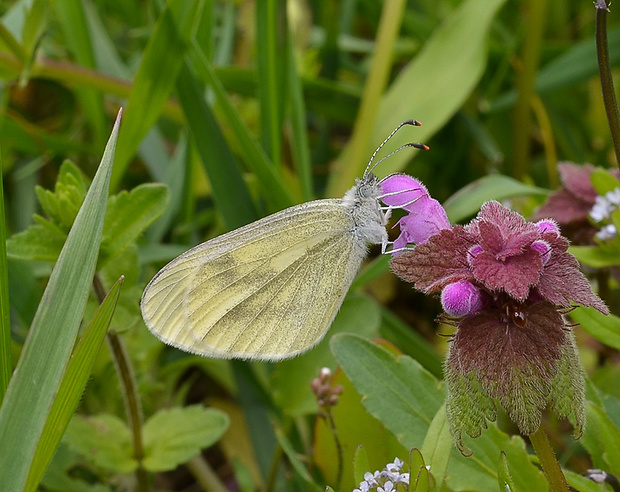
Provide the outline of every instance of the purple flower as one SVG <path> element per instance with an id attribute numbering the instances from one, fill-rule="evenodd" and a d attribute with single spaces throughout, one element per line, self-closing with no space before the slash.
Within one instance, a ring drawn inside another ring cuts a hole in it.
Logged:
<path id="1" fill-rule="evenodd" d="M 577 244 L 592 244 L 594 235 L 598 230 L 589 222 L 589 215 L 596 202 L 597 193 L 592 185 L 590 177 L 596 167 L 590 164 L 580 165 L 568 162 L 560 162 L 558 166 L 562 187 L 550 195 L 545 203 L 540 207 L 533 219 L 552 217 L 562 226 L 564 234 L 571 238 Z M 620 172 L 616 169 L 609 169 L 608 173 L 620 180 Z"/>
<path id="2" fill-rule="evenodd" d="M 399 220 L 397 224 L 400 228 L 401 233 L 394 243 L 394 250 L 401 250 L 411 243 L 423 243 L 443 229 L 447 229 L 451 227 L 445 211 L 439 202 L 430 196 L 425 186 L 419 181 L 405 174 L 394 174 L 382 180 L 383 202 L 393 208 L 402 208 L 410 213 Z"/>
<path id="3" fill-rule="evenodd" d="M 442 304 L 451 321 L 458 329 L 452 341 L 446 366 L 448 393 L 447 412 L 452 433 L 461 452 L 466 453 L 462 431 L 475 438 L 496 414 L 493 398 L 497 398 L 523 433 L 532 433 L 540 426 L 541 411 L 549 405 L 562 417 L 575 413 L 577 436 L 581 433 L 585 416 L 584 384 L 571 329 L 564 320 L 563 311 L 575 303 L 593 307 L 604 313 L 609 312 L 601 299 L 592 292 L 574 257 L 567 252 L 569 242 L 559 234 L 556 223 L 548 219 L 533 224 L 495 201 L 484 204 L 476 219 L 468 225 L 444 229 L 411 251 L 392 258 L 392 268 L 398 275 L 426 293 L 441 293 Z"/>
<path id="4" fill-rule="evenodd" d="M 462 280 L 447 285 L 441 292 L 441 303 L 444 310 L 449 315 L 455 317 L 460 317 L 474 314 L 482 308 L 484 303 L 483 294 L 479 288 L 467 280 Z"/>

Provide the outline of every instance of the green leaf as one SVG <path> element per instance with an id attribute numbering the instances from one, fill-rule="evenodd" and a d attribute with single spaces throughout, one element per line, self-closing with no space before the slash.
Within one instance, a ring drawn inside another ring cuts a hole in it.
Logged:
<path id="1" fill-rule="evenodd" d="M 5 448 L 13 450 L 0 461 L 0 475 L 7 490 L 22 490 L 26 481 L 29 468 L 52 403 L 59 386 L 75 341 L 95 270 L 107 202 L 110 176 L 120 121 L 120 112 L 99 168 L 52 273 L 40 303 L 19 361 L 0 410 L 0 441 Z"/>
<path id="2" fill-rule="evenodd" d="M 41 489 L 52 492 L 110 492 L 110 488 L 102 483 L 94 484 L 87 481 L 88 476 L 83 478 L 75 477 L 74 471 L 79 458 L 77 454 L 69 450 L 65 444 L 61 444 L 50 465 L 43 479 Z"/>
<path id="3" fill-rule="evenodd" d="M 604 344 L 620 350 L 620 318 L 612 314 L 605 315 L 593 308 L 580 306 L 570 312 L 570 316 L 589 334 Z"/>
<path id="4" fill-rule="evenodd" d="M 568 484 L 572 487 L 578 492 L 601 492 L 608 489 L 602 488 L 600 484 L 597 483 L 582 475 L 576 473 L 569 470 L 563 470 L 566 479 Z"/>
<path id="5" fill-rule="evenodd" d="M 101 265 L 120 254 L 136 240 L 147 227 L 163 214 L 169 202 L 169 192 L 167 186 L 159 184 L 142 184 L 128 192 L 124 191 L 110 198 L 103 232 Z"/>
<path id="6" fill-rule="evenodd" d="M 13 260 L 9 259 L 8 264 L 9 287 L 11 308 L 14 319 L 14 323 L 17 322 L 17 326 L 13 325 L 22 343 L 25 339 L 25 330 L 31 325 L 44 290 L 35 274 L 36 264 L 27 262 Z"/>
<path id="7" fill-rule="evenodd" d="M 544 189 L 524 184 L 510 177 L 502 175 L 490 175 L 479 179 L 469 184 L 458 191 L 449 198 L 443 205 L 451 222 L 456 223 L 474 215 L 479 211 L 483 203 L 492 200 L 497 200 L 499 201 L 516 196 L 531 195 L 545 196 L 549 194 L 549 190 Z"/>
<path id="8" fill-rule="evenodd" d="M 166 5 L 149 37 L 149 42 L 144 52 L 140 66 L 134 80 L 134 84 L 127 104 L 124 125 L 118 141 L 118 156 L 111 184 L 113 191 L 117 187 L 132 157 L 148 131 L 156 122 L 173 88 L 186 53 L 189 49 L 189 42 L 197 17 L 197 12 L 200 2 L 186 2 L 182 0 L 169 0 Z"/>
<path id="9" fill-rule="evenodd" d="M 70 360 L 46 422 L 33 460 L 25 490 L 35 491 L 52 457 L 77 406 L 89 378 L 94 360 L 102 343 L 115 310 L 120 294 L 123 278 L 121 277 L 114 285 L 97 311 L 73 353 Z"/>
<path id="10" fill-rule="evenodd" d="M 86 185 L 78 169 L 71 163 L 67 161 L 62 166 L 54 192 L 37 188 L 37 193 L 43 209 L 51 217 L 51 221 L 35 215 L 36 224 L 10 238 L 7 245 L 10 257 L 14 259 L 55 262 L 66 239 L 66 231 L 69 230 L 86 192 Z M 104 268 L 109 261 L 125 251 L 156 218 L 163 214 L 169 202 L 169 193 L 166 185 L 154 184 L 142 184 L 128 192 L 123 191 L 109 198 L 104 226 L 100 257 L 99 268 Z"/>
<path id="11" fill-rule="evenodd" d="M 420 475 L 423 468 L 426 469 L 425 460 L 423 454 L 416 448 L 410 450 L 409 457 L 410 485 L 410 489 L 414 491 L 419 490 L 417 489 L 418 483 L 421 487 L 425 476 Z M 428 480 L 428 475 L 426 477 Z"/>
<path id="12" fill-rule="evenodd" d="M 620 252 L 615 250 L 610 250 L 597 246 L 573 246 L 575 245 L 569 247 L 569 252 L 575 256 L 579 261 L 594 268 L 602 268 L 620 265 Z"/>
<path id="13" fill-rule="evenodd" d="M 592 184 L 598 195 L 604 195 L 609 192 L 613 191 L 615 189 L 620 187 L 620 181 L 606 169 L 596 167 L 590 176 L 590 180 Z"/>
<path id="14" fill-rule="evenodd" d="M 306 201 L 313 198 L 312 166 L 310 154 L 310 149 L 309 138 L 307 130 L 307 112 L 305 104 L 303 87 L 296 61 L 296 47 L 292 36 L 287 36 L 287 82 L 290 94 L 290 124 L 292 132 L 292 139 L 291 143 L 292 147 L 291 154 L 295 162 L 295 166 L 301 186 L 302 195 L 302 199 Z"/>
<path id="15" fill-rule="evenodd" d="M 353 463 L 354 481 L 356 484 L 362 482 L 364 479 L 364 474 L 370 470 L 370 466 L 367 453 L 364 446 L 359 445 L 355 451 Z"/>
<path id="16" fill-rule="evenodd" d="M 77 452 L 99 467 L 118 473 L 128 473 L 133 471 L 138 467 L 138 463 L 133 456 L 131 433 L 125 422 L 113 415 L 101 414 L 94 416 L 87 416 L 75 415 L 68 425 L 63 441 L 73 450 Z"/>
<path id="17" fill-rule="evenodd" d="M 55 262 L 58 258 L 64 244 L 68 236 L 53 224 L 40 217 L 34 217 L 41 223 L 30 226 L 24 231 L 13 235 L 7 242 L 7 250 L 8 256 L 12 259 L 26 261 L 38 261 Z"/>
<path id="18" fill-rule="evenodd" d="M 63 161 L 55 186 L 54 191 L 46 190 L 38 186 L 36 188 L 36 193 L 42 208 L 52 222 L 66 232 L 70 229 L 73 224 L 86 195 L 88 184 L 78 167 L 70 161 Z"/>
<path id="19" fill-rule="evenodd" d="M 438 426 L 433 428 L 432 433 L 439 436 L 446 431 L 440 419 L 434 419 L 445 398 L 445 391 L 432 376 L 415 361 L 407 356 L 394 356 L 384 349 L 356 336 L 343 334 L 333 337 L 331 344 L 334 354 L 363 397 L 362 403 L 369 413 L 379 419 L 407 448 L 420 447 L 423 437 L 431 431 L 431 421 Z M 468 442 L 474 456 L 466 458 L 453 448 L 452 455 L 445 477 L 445 484 L 452 489 L 458 484 L 459 490 L 494 490 L 497 486 L 497 449 L 504 449 L 510 463 L 514 463 L 515 470 L 513 478 L 518 490 L 544 490 L 545 478 L 531 462 L 521 437 L 510 437 L 497 429 L 495 424 L 491 423 L 481 436 Z M 424 451 L 433 457 L 433 441 L 444 448 L 439 439 L 430 438 L 424 442 Z M 437 455 L 435 459 L 438 467 L 446 457 Z"/>
<path id="20" fill-rule="evenodd" d="M 443 374 L 443 361 L 436 349 L 424 336 L 417 331 L 411 329 L 411 326 L 397 316 L 389 309 L 382 308 L 382 321 L 380 329 L 381 336 L 389 341 L 399 348 L 402 352 L 408 355 L 417 361 L 427 370 L 440 380 Z"/>
<path id="21" fill-rule="evenodd" d="M 145 452 L 143 463 L 145 468 L 150 471 L 155 472 L 171 470 L 199 454 L 202 449 L 210 446 L 217 442 L 228 428 L 229 418 L 225 413 L 219 410 L 194 405 L 187 407 L 178 407 L 159 411 L 145 422 L 143 431 Z"/>
<path id="22" fill-rule="evenodd" d="M 424 442 L 421 448 L 421 452 L 430 467 L 433 477 L 438 485 L 443 484 L 450 459 L 450 454 L 454 447 L 454 443 L 450 434 L 449 427 L 446 416 L 445 407 L 445 403 L 438 411 L 431 423 L 425 437 Z"/>
<path id="23" fill-rule="evenodd" d="M 308 390 L 309 386 L 300 383 L 300 381 L 309 381 L 318 376 L 321 367 L 334 367 L 336 364 L 329 348 L 329 340 L 338 333 L 353 333 L 370 338 L 378 335 L 378 329 L 380 321 L 380 312 L 376 303 L 364 297 L 357 295 L 349 295 L 345 300 L 326 337 L 322 342 L 310 351 L 295 358 L 278 363 L 273 370 L 270 386 L 272 390 L 274 401 L 281 410 L 288 415 L 296 417 L 316 412 L 317 406 L 315 395 Z"/>
<path id="24" fill-rule="evenodd" d="M 315 482 L 306 465 L 301 460 L 299 457 L 299 453 L 295 450 L 291 442 L 280 428 L 276 428 L 275 433 L 277 439 L 288 459 L 292 467 L 295 471 L 308 485 L 311 490 L 315 490 L 316 492 L 320 492 L 324 491 L 324 487 Z"/>
<path id="25" fill-rule="evenodd" d="M 517 491 L 510 475 L 507 458 L 503 450 L 500 454 L 498 465 L 498 482 L 499 490 L 513 491 Z"/>
<path id="26" fill-rule="evenodd" d="M 125 282 L 127 286 L 124 290 L 124 295 L 129 290 L 136 288 L 141 291 L 143 287 L 140 278 L 141 269 L 138 256 L 138 249 L 136 244 L 132 244 L 122 252 L 123 253 L 115 258 L 114 261 L 109 261 L 102 267 L 98 269 L 97 274 L 99 275 L 103 285 L 111 285 L 121 276 L 125 277 Z M 135 301 L 141 294 L 131 300 L 132 304 L 134 304 L 137 310 L 139 309 Z M 123 330 L 115 327 L 116 331 L 122 332 Z M 125 329 L 133 325 L 125 325 Z"/>
<path id="27" fill-rule="evenodd" d="M 445 400 L 445 391 L 435 378 L 416 361 L 407 356 L 395 356 L 386 350 L 356 335 L 340 334 L 332 337 L 330 345 L 337 360 L 358 391 L 363 397 L 363 404 L 369 413 L 382 422 L 406 448 L 421 447 L 431 421 Z"/>
<path id="28" fill-rule="evenodd" d="M 541 470 L 534 465 L 532 457 L 527 453 L 525 443 L 520 436 L 510 436 L 498 429 L 495 422 L 489 424 L 488 429 L 484 430 L 479 438 L 473 439 L 468 439 L 467 445 L 473 450 L 473 456 L 465 457 L 454 448 L 449 466 L 445 484 L 449 488 L 461 490 L 497 490 L 498 479 L 497 462 L 498 450 L 502 450 L 505 454 L 510 465 L 513 482 L 517 491 L 530 491 L 547 490 L 547 482 Z"/>
<path id="29" fill-rule="evenodd" d="M 620 476 L 620 429 L 614 424 L 606 413 L 604 409 L 598 406 L 589 400 L 587 403 L 587 415 L 588 425 L 581 440 L 581 442 L 590 454 L 595 467 L 602 469 L 616 476 Z"/>

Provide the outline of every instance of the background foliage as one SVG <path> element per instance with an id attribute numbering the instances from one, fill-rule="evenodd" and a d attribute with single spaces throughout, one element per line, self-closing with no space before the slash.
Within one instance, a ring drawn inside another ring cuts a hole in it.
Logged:
<path id="1" fill-rule="evenodd" d="M 374 259 L 361 273 L 325 341 L 308 354 L 276 365 L 201 359 L 164 346 L 146 331 L 137 304 L 146 282 L 170 259 L 197 243 L 295 203 L 323 196 L 341 196 L 361 174 L 372 152 L 401 121 L 415 117 L 424 126 L 404 129 L 386 146 L 386 153 L 411 140 L 429 144 L 430 152 L 404 150 L 380 164 L 377 175 L 403 170 L 421 179 L 445 206 L 453 223 L 469 219 L 487 199 L 508 200 L 527 216 L 559 185 L 556 162 L 566 160 L 606 167 L 617 166 L 602 101 L 594 43 L 594 9 L 590 0 L 493 0 L 195 1 L 33 0 L 1 3 L 0 44 L 2 178 L 4 182 L 2 248 L 7 237 L 8 260 L 0 250 L 2 332 L 0 442 L 25 464 L 19 470 L 0 457 L 0 476 L 7 477 L 8 490 L 197 490 L 340 490 L 352 490 L 366 471 L 380 469 L 397 455 L 416 471 L 422 459 L 432 470 L 420 476 L 416 491 L 443 484 L 444 490 L 490 490 L 507 483 L 515 490 L 545 490 L 546 484 L 525 441 L 504 418 L 469 443 L 475 455 L 467 460 L 453 449 L 443 415 L 442 359 L 451 327 L 435 324 L 440 302 L 418 295 L 388 272 L 387 258 Z M 548 417 L 544 423 L 571 485 L 581 490 L 602 490 L 578 475 L 594 466 L 620 476 L 619 321 L 580 309 L 574 317 L 585 329 L 576 328 L 581 357 L 588 374 L 588 429 L 581 442 L 572 441 L 570 425 Z M 309 384 L 323 366 L 331 367 L 345 390 L 330 420 L 321 417 Z M 590 269 L 613 313 L 619 313 L 617 286 L 606 271 Z M 620 21 L 613 10 L 608 17 L 610 56 L 615 67 L 620 60 Z M 620 265 L 618 250 L 610 251 L 603 266 L 595 253 L 592 267 Z M 119 106 L 124 108 L 121 128 L 110 132 Z M 18 359 L 23 366 L 9 381 Z M 100 347 L 108 324 L 107 346 Z M 587 263 L 589 250 L 578 256 Z"/>

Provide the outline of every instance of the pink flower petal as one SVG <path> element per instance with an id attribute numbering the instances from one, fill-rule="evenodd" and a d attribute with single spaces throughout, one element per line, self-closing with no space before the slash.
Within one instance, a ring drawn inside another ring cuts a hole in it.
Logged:
<path id="1" fill-rule="evenodd" d="M 426 187 L 418 180 L 405 174 L 394 174 L 384 178 L 381 182 L 383 196 L 382 201 L 389 206 L 401 208 L 410 211 L 421 198 L 429 196 Z"/>

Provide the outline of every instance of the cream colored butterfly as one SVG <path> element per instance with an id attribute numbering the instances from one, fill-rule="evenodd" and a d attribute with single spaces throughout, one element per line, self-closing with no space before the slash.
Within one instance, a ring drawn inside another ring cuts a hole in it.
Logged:
<path id="1" fill-rule="evenodd" d="M 405 125 L 420 125 L 416 120 L 410 120 L 400 125 L 381 145 L 373 155 L 363 177 L 340 199 L 327 199 L 312 201 L 291 207 L 196 246 L 173 260 L 159 271 L 146 287 L 141 300 L 142 315 L 149 330 L 163 341 L 182 350 L 210 357 L 252 359 L 275 361 L 291 357 L 310 349 L 324 337 L 339 309 L 349 288 L 366 256 L 368 244 L 381 244 L 384 252 L 388 242 L 386 223 L 388 214 L 380 207 L 381 182 L 372 172 L 371 164 L 377 152 L 398 129 Z M 428 148 L 424 145 L 411 143 L 403 147 Z"/>

